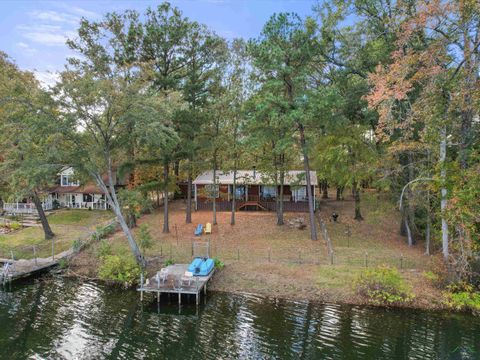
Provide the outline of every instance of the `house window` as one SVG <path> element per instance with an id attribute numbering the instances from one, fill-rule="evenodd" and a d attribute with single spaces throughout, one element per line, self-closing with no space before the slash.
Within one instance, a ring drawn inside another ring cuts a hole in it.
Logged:
<path id="1" fill-rule="evenodd" d="M 297 201 L 305 201 L 307 199 L 306 192 L 306 187 L 300 187 L 295 190 L 295 192 Z"/>
<path id="2" fill-rule="evenodd" d="M 263 186 L 262 190 L 262 194 L 264 198 L 274 198 L 276 195 L 276 191 L 275 186 Z"/>
<path id="3" fill-rule="evenodd" d="M 73 181 L 73 176 L 67 175 L 62 175 L 61 178 L 61 186 L 79 186 L 79 181 Z"/>

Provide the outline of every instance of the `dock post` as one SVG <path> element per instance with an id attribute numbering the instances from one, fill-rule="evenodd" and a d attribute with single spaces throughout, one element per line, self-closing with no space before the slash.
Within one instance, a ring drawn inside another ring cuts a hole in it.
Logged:
<path id="1" fill-rule="evenodd" d="M 198 307 L 199 303 L 199 293 L 197 290 L 196 297 L 196 304 Z"/>
<path id="2" fill-rule="evenodd" d="M 204 288 L 204 295 L 208 294 L 207 293 L 207 283 L 205 283 Z"/>
<path id="3" fill-rule="evenodd" d="M 157 303 L 160 303 L 160 291 L 157 291 Z"/>
<path id="4" fill-rule="evenodd" d="M 178 303 L 180 307 L 181 305 L 181 293 L 182 292 L 178 291 Z"/>
<path id="5" fill-rule="evenodd" d="M 141 301 L 143 301 L 143 272 L 141 272 L 140 285 Z"/>

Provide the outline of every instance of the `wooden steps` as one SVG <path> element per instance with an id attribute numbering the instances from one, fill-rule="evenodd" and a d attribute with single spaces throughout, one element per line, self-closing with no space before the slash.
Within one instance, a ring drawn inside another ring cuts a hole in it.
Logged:
<path id="1" fill-rule="evenodd" d="M 241 204 L 237 207 L 237 210 L 239 210 L 247 206 L 256 206 L 258 211 L 259 208 L 265 211 L 267 211 L 267 209 L 257 201 L 247 201 Z"/>

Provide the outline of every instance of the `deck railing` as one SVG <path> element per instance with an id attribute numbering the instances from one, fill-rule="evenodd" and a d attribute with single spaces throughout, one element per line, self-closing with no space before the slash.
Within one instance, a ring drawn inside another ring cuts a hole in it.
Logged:
<path id="1" fill-rule="evenodd" d="M 37 213 L 37 209 L 34 203 L 20 203 L 16 202 L 18 203 L 4 203 L 3 206 L 3 210 L 8 213 L 19 214 L 28 214 Z M 43 202 L 42 205 L 43 210 L 52 210 L 53 206 L 51 202 Z"/>

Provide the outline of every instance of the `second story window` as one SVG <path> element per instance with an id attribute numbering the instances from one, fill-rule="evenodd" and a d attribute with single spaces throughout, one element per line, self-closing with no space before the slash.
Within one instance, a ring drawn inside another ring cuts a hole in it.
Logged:
<path id="1" fill-rule="evenodd" d="M 61 186 L 79 186 L 79 181 L 75 181 L 73 180 L 73 176 L 67 175 L 62 175 L 61 178 Z"/>

